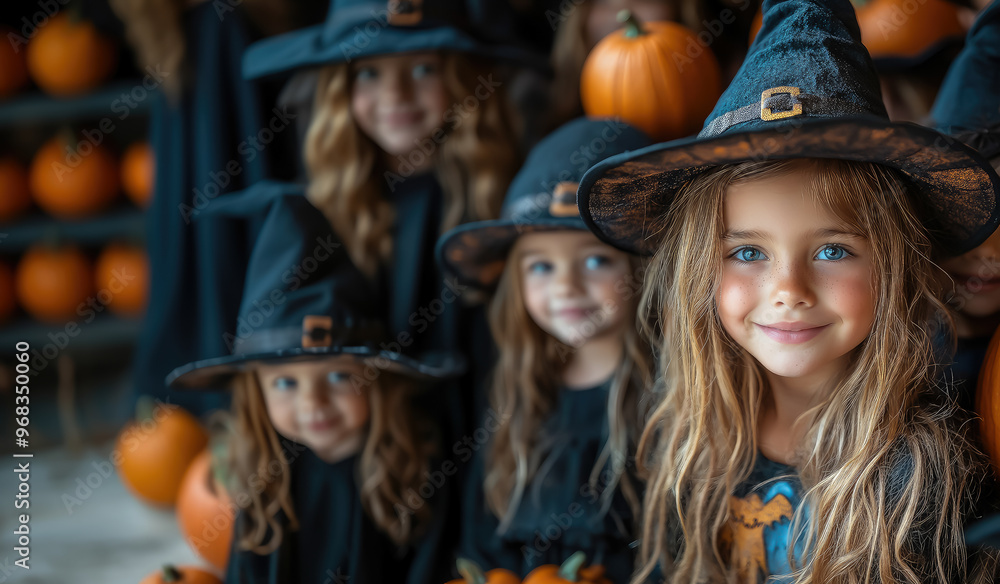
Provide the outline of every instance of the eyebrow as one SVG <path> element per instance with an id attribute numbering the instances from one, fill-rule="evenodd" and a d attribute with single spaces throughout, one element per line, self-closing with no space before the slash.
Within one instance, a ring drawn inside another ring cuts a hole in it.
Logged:
<path id="1" fill-rule="evenodd" d="M 729 230 L 722 236 L 722 240 L 767 239 L 766 233 L 758 230 Z M 863 239 L 864 238 L 860 233 L 846 231 L 839 229 L 819 229 L 813 232 L 813 235 L 817 237 L 824 237 L 839 236 L 843 237 Z"/>

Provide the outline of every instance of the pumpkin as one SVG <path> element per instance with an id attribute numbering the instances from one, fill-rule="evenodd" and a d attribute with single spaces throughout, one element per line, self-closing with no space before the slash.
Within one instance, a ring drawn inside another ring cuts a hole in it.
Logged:
<path id="1" fill-rule="evenodd" d="M 516 574 L 506 569 L 498 568 L 484 572 L 479 565 L 470 560 L 463 558 L 458 558 L 456 562 L 458 571 L 462 575 L 462 579 L 451 580 L 446 584 L 520 584 L 521 580 Z"/>
<path id="2" fill-rule="evenodd" d="M 154 175 L 154 160 L 152 151 L 147 142 L 137 142 L 128 147 L 122 157 L 121 164 L 121 183 L 126 194 L 137 206 L 144 208 L 148 206 L 153 187 Z"/>
<path id="3" fill-rule="evenodd" d="M 27 171 L 21 163 L 12 158 L 0 158 L 0 222 L 10 221 L 22 215 L 31 205 L 31 198 Z"/>
<path id="4" fill-rule="evenodd" d="M 873 58 L 910 58 L 918 56 L 949 37 L 964 37 L 965 31 L 959 21 L 957 8 L 945 0 L 873 0 L 863 3 L 855 0 L 857 17 L 863 43 Z"/>
<path id="5" fill-rule="evenodd" d="M 19 50 L 15 43 L 10 41 L 10 34 L 17 34 L 8 27 L 0 26 L 0 37 L 5 42 L 0 42 L 0 99 L 11 96 L 24 86 L 28 78 L 27 67 L 25 57 L 25 52 Z"/>
<path id="6" fill-rule="evenodd" d="M 719 64 L 710 49 L 702 46 L 694 33 L 682 25 L 674 22 L 653 22 L 641 24 L 627 10 L 618 14 L 625 27 L 601 40 L 587 57 L 581 75 L 581 100 L 587 115 L 593 117 L 618 117 L 642 130 L 654 140 L 667 140 L 681 137 L 697 132 L 721 94 Z"/>
<path id="7" fill-rule="evenodd" d="M 41 147 L 32 161 L 30 172 L 30 183 L 36 202 L 42 209 L 56 217 L 71 219 L 86 217 L 100 211 L 113 201 L 119 190 L 118 167 L 114 156 L 103 147 L 84 140 L 74 145 L 68 136 L 62 135 L 54 138 Z"/>
<path id="8" fill-rule="evenodd" d="M 189 545 L 198 555 L 220 570 L 225 572 L 233 533 L 234 510 L 225 491 L 215 477 L 212 453 L 211 449 L 206 449 L 195 458 L 183 478 L 177 500 L 177 516 L 181 531 Z"/>
<path id="9" fill-rule="evenodd" d="M 94 273 L 94 283 L 100 300 L 106 303 L 109 309 L 117 314 L 132 317 L 141 316 L 147 304 L 149 283 L 149 271 L 147 255 L 144 250 L 131 246 L 115 243 L 107 245 L 97 258 Z"/>
<path id="10" fill-rule="evenodd" d="M 122 481 L 138 498 L 156 505 L 173 506 L 176 502 L 183 478 L 191 463 L 208 443 L 208 435 L 197 419 L 177 405 L 161 404 L 154 408 L 150 400 L 145 398 L 138 402 L 136 420 L 127 425 L 118 436 L 114 453 L 112 457 Z"/>
<path id="11" fill-rule="evenodd" d="M 976 405 L 977 412 L 981 419 L 980 431 L 983 444 L 996 470 L 1000 473 L 1000 328 L 994 334 L 988 347 L 978 378 Z"/>
<path id="12" fill-rule="evenodd" d="M 6 262 L 0 261 L 0 323 L 9 319 L 16 309 L 14 275 L 12 270 Z"/>
<path id="13" fill-rule="evenodd" d="M 172 565 L 165 565 L 162 570 L 153 573 L 145 577 L 139 584 L 222 584 L 222 580 L 213 574 L 209 572 L 199 568 L 191 566 L 184 566 L 176 567 Z"/>
<path id="14" fill-rule="evenodd" d="M 53 95 L 66 96 L 82 94 L 100 85 L 114 70 L 117 58 L 115 44 L 101 35 L 91 23 L 73 18 L 65 12 L 61 12 L 39 28 L 27 47 L 27 67 L 31 76 L 40 88 Z"/>
<path id="15" fill-rule="evenodd" d="M 604 577 L 604 566 L 596 565 L 586 566 L 586 555 L 579 551 L 573 554 L 559 566 L 551 564 L 540 566 L 528 574 L 524 580 L 524 584 L 559 584 L 570 583 L 611 584 L 610 580 Z"/>
<path id="16" fill-rule="evenodd" d="M 752 45 L 757 35 L 762 27 L 763 19 L 763 11 L 759 8 L 757 12 L 751 23 L 749 37 L 749 41 L 748 45 Z"/>
<path id="17" fill-rule="evenodd" d="M 45 245 L 36 245 L 26 251 L 17 266 L 15 277 L 16 295 L 19 303 L 29 314 L 40 321 L 64 324 L 78 316 L 77 310 L 85 305 L 92 292 L 92 275 L 90 263 L 86 256 L 73 246 L 53 247 Z"/>

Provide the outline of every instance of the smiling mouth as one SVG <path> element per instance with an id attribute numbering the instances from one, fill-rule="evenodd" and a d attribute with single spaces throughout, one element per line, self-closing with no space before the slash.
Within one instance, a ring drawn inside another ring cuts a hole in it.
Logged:
<path id="1" fill-rule="evenodd" d="M 992 289 L 1000 286 L 1000 276 L 990 277 L 984 277 L 977 275 L 956 274 L 952 273 L 951 276 L 956 285 L 967 289 L 974 288 L 977 292 L 981 289 Z"/>
<path id="2" fill-rule="evenodd" d="M 811 326 L 813 325 L 791 323 L 787 324 L 784 323 L 771 326 L 754 323 L 763 333 L 771 339 L 780 343 L 787 344 L 797 344 L 806 342 L 813 339 L 826 329 L 829 325 Z"/>

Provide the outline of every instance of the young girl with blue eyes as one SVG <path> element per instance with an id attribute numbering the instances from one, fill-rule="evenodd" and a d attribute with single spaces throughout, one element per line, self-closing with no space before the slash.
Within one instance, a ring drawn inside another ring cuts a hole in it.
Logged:
<path id="1" fill-rule="evenodd" d="M 449 486 L 436 484 L 428 491 L 433 456 L 440 451 L 437 432 L 414 402 L 416 391 L 455 376 L 461 369 L 459 360 L 446 354 L 417 358 L 384 349 L 387 339 L 378 296 L 362 274 L 346 257 L 323 215 L 298 192 L 262 200 L 243 196 L 226 203 L 242 211 L 260 203 L 268 211 L 251 258 L 238 319 L 244 323 L 230 355 L 201 360 L 176 369 L 167 379 L 172 386 L 203 389 L 225 387 L 231 389 L 234 433 L 230 447 L 228 495 L 239 508 L 227 570 L 227 583 L 335 582 L 437 584 L 447 576 L 443 504 Z M 290 269 L 312 265 L 307 281 L 288 277 Z"/>
<path id="2" fill-rule="evenodd" d="M 475 561 L 482 569 L 506 568 L 522 577 L 541 564 L 562 564 L 575 552 L 584 552 L 588 563 L 601 566 L 614 582 L 625 582 L 632 570 L 634 530 L 642 490 L 631 465 L 641 420 L 642 396 L 652 376 L 649 349 L 636 332 L 635 316 L 641 272 L 640 261 L 597 240 L 585 227 L 575 206 L 576 181 L 596 158 L 648 145 L 648 138 L 620 121 L 577 120 L 559 129 L 537 145 L 510 187 L 500 219 L 463 225 L 445 235 L 438 246 L 439 260 L 464 284 L 492 292 L 489 309 L 490 327 L 499 352 L 489 387 L 491 411 L 483 425 L 491 437 L 476 449 L 464 494 L 462 525 L 456 556 Z"/>
<path id="3" fill-rule="evenodd" d="M 996 553 L 966 549 L 963 533 L 978 489 L 987 476 L 983 461 L 956 426 L 948 389 L 940 386 L 933 332 L 945 311 L 943 272 L 931 261 L 932 245 L 957 254 L 981 244 L 998 225 L 997 174 L 977 153 L 921 126 L 890 123 L 881 104 L 877 78 L 860 40 L 852 5 L 843 0 L 764 0 L 764 24 L 742 68 L 697 138 L 661 144 L 600 163 L 581 180 L 580 205 L 584 217 L 601 239 L 623 249 L 652 255 L 642 300 L 660 356 L 655 405 L 639 446 L 639 464 L 648 469 L 639 568 L 633 581 L 849 583 L 992 582 L 998 572 Z"/>

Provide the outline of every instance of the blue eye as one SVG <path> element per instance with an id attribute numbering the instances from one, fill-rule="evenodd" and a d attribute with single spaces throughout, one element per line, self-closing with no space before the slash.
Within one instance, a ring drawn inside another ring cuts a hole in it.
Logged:
<path id="1" fill-rule="evenodd" d="M 273 380 L 272 385 L 273 388 L 280 391 L 289 391 L 297 388 L 297 380 L 292 377 L 278 377 Z"/>
<path id="2" fill-rule="evenodd" d="M 527 269 L 527 273 L 534 275 L 541 275 L 546 274 L 552 271 L 552 267 L 550 263 L 543 261 L 537 261 L 530 263 Z"/>
<path id="3" fill-rule="evenodd" d="M 434 66 L 428 63 L 422 63 L 415 65 L 412 69 L 411 74 L 414 79 L 420 79 L 429 76 L 436 72 L 436 70 Z"/>
<path id="4" fill-rule="evenodd" d="M 367 81 L 373 79 L 377 77 L 377 70 L 373 67 L 361 67 L 355 71 L 354 76 L 354 81 Z"/>
<path id="5" fill-rule="evenodd" d="M 350 373 L 339 371 L 332 371 L 327 374 L 327 382 L 333 385 L 337 385 L 345 383 L 349 383 L 351 379 Z"/>
<path id="6" fill-rule="evenodd" d="M 596 270 L 607 265 L 611 263 L 611 261 L 609 257 L 598 255 L 588 256 L 585 260 L 585 268 L 589 270 Z"/>
<path id="7" fill-rule="evenodd" d="M 748 246 L 739 248 L 733 252 L 732 257 L 739 261 L 749 263 L 764 259 L 767 259 L 761 251 L 753 247 Z"/>
<path id="8" fill-rule="evenodd" d="M 842 260 L 850 254 L 842 247 L 835 245 L 828 245 L 821 250 L 817 256 L 817 259 L 832 261 Z"/>

